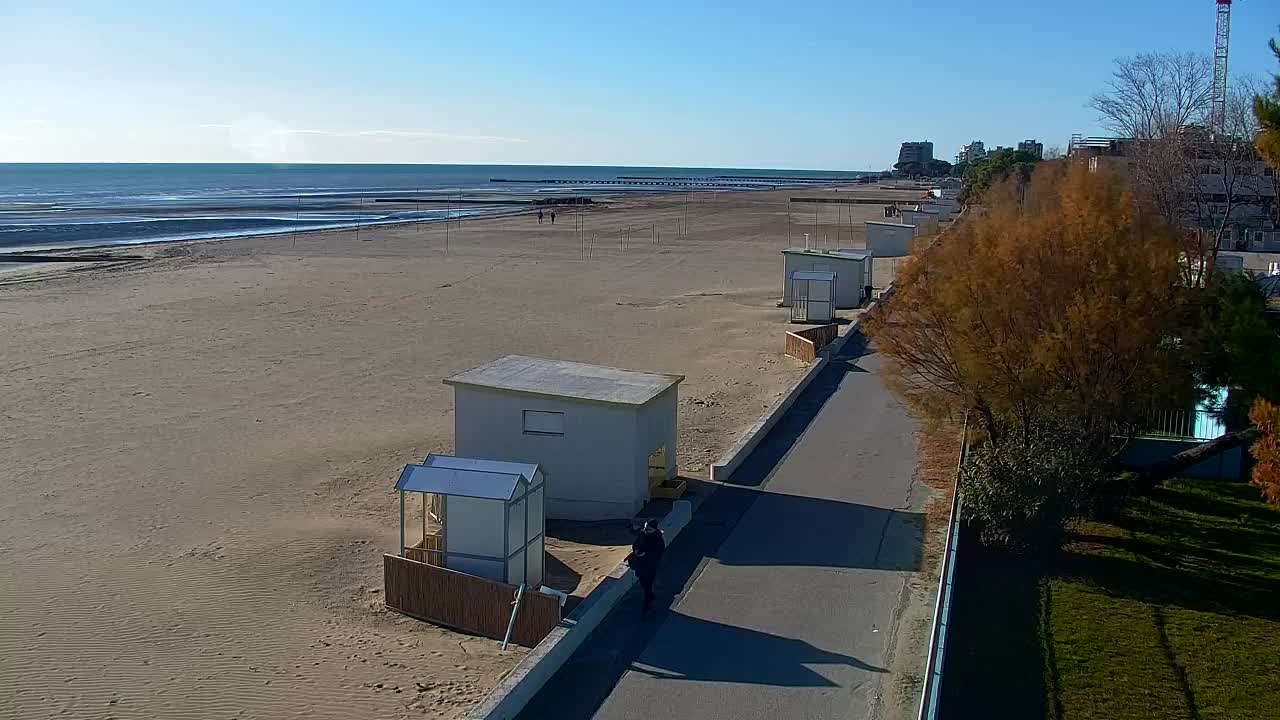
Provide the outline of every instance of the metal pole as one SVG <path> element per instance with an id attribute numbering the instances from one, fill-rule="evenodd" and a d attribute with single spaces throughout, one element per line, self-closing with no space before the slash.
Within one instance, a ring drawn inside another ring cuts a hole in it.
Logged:
<path id="1" fill-rule="evenodd" d="M 501 648 L 505 650 L 507 649 L 522 599 L 525 587 L 525 583 L 522 582 L 516 592 L 513 608 L 502 644 Z"/>
<path id="2" fill-rule="evenodd" d="M 357 214 L 356 231 L 356 240 L 359 240 L 361 221 L 361 214 L 363 210 L 363 192 L 360 197 L 360 204 L 359 209 Z"/>
<path id="3" fill-rule="evenodd" d="M 683 234 L 687 237 L 688 214 L 690 194 L 687 190 L 685 197 L 684 221 L 683 226 Z"/>
<path id="4" fill-rule="evenodd" d="M 295 215 L 295 229 L 293 235 L 293 247 L 296 247 L 296 242 L 298 231 L 298 226 L 300 222 L 301 195 L 299 193 L 297 208 Z"/>

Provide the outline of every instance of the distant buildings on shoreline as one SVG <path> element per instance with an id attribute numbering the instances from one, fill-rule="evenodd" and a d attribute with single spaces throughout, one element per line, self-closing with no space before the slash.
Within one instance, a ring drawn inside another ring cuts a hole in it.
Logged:
<path id="1" fill-rule="evenodd" d="M 1204 227 L 1223 227 L 1218 247 L 1228 249 L 1271 250 L 1276 227 L 1273 214 L 1280 191 L 1280 178 L 1272 167 L 1253 153 L 1251 147 L 1240 150 L 1229 141 L 1216 140 L 1202 128 L 1188 127 L 1196 152 L 1194 160 L 1168 172 L 1185 176 L 1190 220 L 1197 221 Z M 1123 173 L 1129 172 L 1130 163 L 1143 157 L 1145 143 L 1130 138 L 1088 137 L 1078 134 L 1072 136 L 1067 157 L 1086 162 L 1092 172 L 1104 167 Z"/>
<path id="2" fill-rule="evenodd" d="M 932 141 L 908 141 L 901 144 L 897 165 L 907 163 L 914 164 L 922 168 L 927 166 L 934 158 L 934 150 Z"/>
<path id="3" fill-rule="evenodd" d="M 1034 139 L 1022 140 L 1017 145 L 1016 150 L 1031 153 L 1038 160 L 1042 160 L 1044 148 L 1042 144 Z"/>
<path id="4" fill-rule="evenodd" d="M 906 141 L 901 143 L 896 168 L 913 165 L 919 168 L 925 168 L 935 159 L 933 142 L 929 141 Z M 955 156 L 953 164 L 968 163 L 987 157 L 992 153 L 1004 150 L 1014 150 L 1015 148 L 1004 146 L 998 146 L 989 152 L 982 140 L 975 140 L 962 146 Z M 1044 145 L 1035 139 L 1026 139 L 1017 143 L 1016 151 L 1031 153 L 1038 161 L 1044 159 Z"/>

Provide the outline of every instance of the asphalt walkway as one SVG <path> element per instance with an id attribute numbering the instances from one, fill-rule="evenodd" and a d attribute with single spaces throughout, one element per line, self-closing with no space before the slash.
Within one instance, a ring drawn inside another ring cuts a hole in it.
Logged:
<path id="1" fill-rule="evenodd" d="M 922 492 L 913 492 L 914 451 L 911 421 L 884 387 L 878 374 L 880 361 L 857 335 L 849 341 L 736 473 L 707 499 L 669 549 L 657 582 L 660 606 L 645 623 L 639 620 L 639 592 L 633 590 L 524 710 L 522 718 L 586 719 L 681 718 L 864 718 L 871 715 L 886 671 L 887 643 L 906 574 L 919 562 Z"/>

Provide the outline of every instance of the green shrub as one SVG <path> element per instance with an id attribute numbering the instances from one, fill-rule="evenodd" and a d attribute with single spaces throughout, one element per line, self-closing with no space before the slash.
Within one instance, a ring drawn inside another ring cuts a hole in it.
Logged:
<path id="1" fill-rule="evenodd" d="M 1096 450 L 1068 430 L 1043 423 L 1026 432 L 1005 430 L 999 444 L 988 444 L 972 449 L 960 474 L 964 496 L 964 519 L 977 530 L 984 543 L 1024 552 L 1050 550 L 1060 547 L 1072 522 L 1096 512 L 1101 506 L 1106 487 L 1103 461 Z"/>

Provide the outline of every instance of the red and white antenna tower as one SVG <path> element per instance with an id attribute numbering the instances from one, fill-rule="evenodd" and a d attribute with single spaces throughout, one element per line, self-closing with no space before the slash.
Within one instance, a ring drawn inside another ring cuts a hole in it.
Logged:
<path id="1" fill-rule="evenodd" d="M 1216 0 L 1217 14 L 1211 105 L 1211 123 L 1215 131 L 1222 132 L 1225 125 L 1228 73 L 1228 54 L 1230 19 L 1232 0 Z"/>

